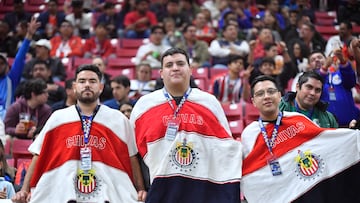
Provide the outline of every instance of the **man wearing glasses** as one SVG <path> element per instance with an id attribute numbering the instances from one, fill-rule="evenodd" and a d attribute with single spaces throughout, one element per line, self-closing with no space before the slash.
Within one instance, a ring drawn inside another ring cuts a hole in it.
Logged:
<path id="1" fill-rule="evenodd" d="M 358 169 L 360 171 L 359 140 L 359 131 L 348 129 L 326 129 L 319 126 L 302 114 L 295 112 L 281 112 L 278 107 L 281 97 L 275 80 L 270 76 L 263 75 L 256 78 L 251 85 L 251 98 L 254 105 L 260 112 L 259 120 L 253 122 L 244 129 L 241 139 L 243 146 L 243 161 L 241 187 L 245 197 L 250 202 L 332 202 L 336 201 L 347 202 L 360 202 L 360 197 L 356 188 L 360 186 Z"/>

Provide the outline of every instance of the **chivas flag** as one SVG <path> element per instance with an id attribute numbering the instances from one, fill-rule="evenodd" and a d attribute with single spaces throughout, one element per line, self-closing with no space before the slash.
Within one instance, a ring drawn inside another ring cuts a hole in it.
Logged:
<path id="1" fill-rule="evenodd" d="M 333 202 L 339 200 L 339 202 L 360 202 L 360 196 L 357 191 L 360 187 L 360 173 L 354 169 L 360 168 L 359 159 L 360 134 L 358 130 L 344 129 L 325 129 L 319 127 L 306 117 L 297 113 L 284 112 L 284 116 L 281 122 L 273 150 L 279 165 L 282 174 L 273 176 L 268 161 L 270 154 L 260 130 L 259 123 L 255 121 L 246 128 L 242 134 L 242 142 L 244 147 L 243 174 L 241 182 L 241 188 L 248 202 L 303 202 Z M 268 123 L 266 126 L 267 135 L 271 135 L 274 128 L 274 123 Z"/>

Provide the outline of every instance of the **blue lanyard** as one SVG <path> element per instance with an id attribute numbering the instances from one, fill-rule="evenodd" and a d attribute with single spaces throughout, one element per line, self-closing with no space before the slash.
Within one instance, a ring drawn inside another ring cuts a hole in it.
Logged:
<path id="1" fill-rule="evenodd" d="M 294 106 L 295 104 L 296 112 L 302 113 L 301 112 L 297 102 L 296 101 L 295 99 L 294 101 Z M 313 108 L 309 111 L 308 115 L 305 115 L 309 118 L 312 119 L 313 114 L 314 110 L 314 108 Z"/>
<path id="2" fill-rule="evenodd" d="M 172 102 L 171 101 L 171 97 L 169 93 L 167 91 L 165 87 L 164 86 L 163 91 L 164 95 L 168 102 L 170 106 L 174 111 L 174 118 L 176 118 L 178 113 L 188 97 L 192 90 L 193 89 L 189 87 L 187 91 L 184 94 L 179 104 L 175 110 L 175 108 Z"/>
<path id="3" fill-rule="evenodd" d="M 82 123 L 82 130 L 84 134 L 84 140 L 85 146 L 87 145 L 89 141 L 89 137 L 92 124 L 92 122 L 94 118 L 100 107 L 98 104 L 94 111 L 92 115 L 91 116 L 87 116 L 82 114 L 81 111 L 80 107 L 77 105 L 76 104 L 76 109 L 78 113 Z"/>
<path id="4" fill-rule="evenodd" d="M 276 138 L 278 134 L 278 132 L 279 126 L 282 118 L 282 114 L 283 113 L 279 112 L 274 129 L 272 133 L 271 139 L 269 139 L 264 125 L 262 120 L 260 116 L 258 120 L 260 128 L 265 142 L 269 150 L 270 154 L 274 154 L 272 153 L 272 149 L 274 145 Z"/>

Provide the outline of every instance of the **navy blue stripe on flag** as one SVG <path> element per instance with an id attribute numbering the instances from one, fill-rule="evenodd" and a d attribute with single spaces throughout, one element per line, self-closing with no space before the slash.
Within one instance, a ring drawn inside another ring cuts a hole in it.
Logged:
<path id="1" fill-rule="evenodd" d="M 240 203 L 240 183 L 238 182 L 235 183 L 217 184 L 207 181 L 201 180 L 197 180 L 181 177 L 168 177 L 166 178 L 158 178 L 154 179 L 153 183 L 150 188 L 149 192 L 146 199 L 146 203 Z"/>
<path id="2" fill-rule="evenodd" d="M 332 177 L 322 181 L 310 190 L 293 202 L 294 203 L 310 203 L 314 202 L 319 203 L 351 203 L 360 202 L 360 163 L 356 163 L 358 164 L 354 165 L 340 173 Z"/>

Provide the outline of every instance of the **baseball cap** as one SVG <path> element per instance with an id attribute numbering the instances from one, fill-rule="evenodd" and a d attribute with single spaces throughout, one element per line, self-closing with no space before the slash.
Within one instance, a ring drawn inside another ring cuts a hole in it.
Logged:
<path id="1" fill-rule="evenodd" d="M 50 48 L 52 48 L 49 40 L 45 39 L 41 39 L 37 41 L 35 45 L 37 46 L 41 46 L 45 47 L 50 50 L 52 49 Z"/>

